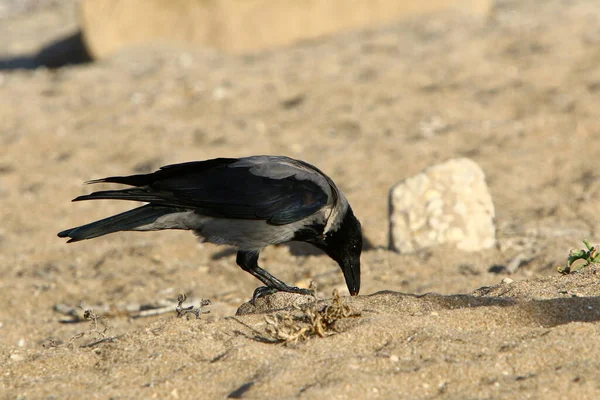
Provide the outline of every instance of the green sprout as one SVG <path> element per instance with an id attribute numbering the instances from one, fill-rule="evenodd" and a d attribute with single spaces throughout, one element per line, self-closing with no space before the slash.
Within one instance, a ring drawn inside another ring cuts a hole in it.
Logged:
<path id="1" fill-rule="evenodd" d="M 591 246 L 589 242 L 584 239 L 583 242 L 588 250 L 580 250 L 574 249 L 570 251 L 568 258 L 567 263 L 565 267 L 558 267 L 558 272 L 562 274 L 568 274 L 579 271 L 581 269 L 599 261 L 600 261 L 600 254 L 598 251 L 597 247 Z"/>

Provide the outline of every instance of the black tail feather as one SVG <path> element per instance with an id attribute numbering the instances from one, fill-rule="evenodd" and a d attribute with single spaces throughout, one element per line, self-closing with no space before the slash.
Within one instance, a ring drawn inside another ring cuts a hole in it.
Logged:
<path id="1" fill-rule="evenodd" d="M 140 175 L 121 176 L 117 176 L 104 178 L 87 181 L 85 182 L 86 184 L 107 183 L 115 183 L 127 185 L 132 186 L 143 186 L 151 184 L 156 178 L 155 178 L 154 174 L 138 174 Z"/>
<path id="2" fill-rule="evenodd" d="M 93 238 L 120 231 L 127 231 L 154 222 L 158 218 L 164 215 L 180 211 L 174 208 L 159 206 L 149 204 L 126 212 L 78 227 L 65 230 L 58 233 L 58 237 L 64 238 L 66 237 L 70 238 L 69 243 Z"/>
<path id="3" fill-rule="evenodd" d="M 196 174 L 218 166 L 228 165 L 239 160 L 232 158 L 218 158 L 204 161 L 195 161 L 164 166 L 157 171 L 147 174 L 141 174 L 126 176 L 114 176 L 85 182 L 89 184 L 102 183 L 115 183 L 138 187 L 150 185 L 158 180 L 162 180 L 183 175 Z"/>
<path id="4" fill-rule="evenodd" d="M 85 195 L 80 196 L 72 200 L 73 202 L 86 200 L 109 199 L 125 200 L 147 202 L 162 202 L 166 201 L 163 197 L 159 197 L 155 191 L 154 193 L 147 189 L 141 188 L 131 188 L 133 189 L 110 190 L 100 191 Z"/>

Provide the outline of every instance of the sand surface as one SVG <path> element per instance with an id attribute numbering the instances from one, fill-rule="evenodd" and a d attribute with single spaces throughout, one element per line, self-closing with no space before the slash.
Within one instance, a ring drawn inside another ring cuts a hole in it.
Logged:
<path id="1" fill-rule="evenodd" d="M 239 57 L 201 49 L 134 49 L 104 62 L 54 70 L 2 70 L 0 81 L 0 397 L 9 399 L 62 398 L 192 398 L 421 399 L 600 399 L 600 268 L 562 277 L 557 271 L 571 248 L 582 248 L 582 238 L 599 244 L 600 187 L 597 155 L 600 148 L 600 3 L 596 1 L 500 1 L 486 21 L 452 13 L 417 18 L 385 27 L 306 42 L 293 47 Z M 340 270 L 331 259 L 303 245 L 266 248 L 261 257 L 262 266 L 288 283 L 305 286 L 316 281 L 320 303 L 309 305 L 302 296 L 278 295 L 257 303 L 257 314 L 235 315 L 259 282 L 235 266 L 235 251 L 197 242 L 189 232 L 121 233 L 67 246 L 55 233 L 132 207 L 113 201 L 70 203 L 71 199 L 92 189 L 81 182 L 105 176 L 146 172 L 168 163 L 251 154 L 282 154 L 312 162 L 330 175 L 346 194 L 362 224 L 371 248 L 364 253 L 361 296 L 349 299 Z M 478 253 L 464 253 L 447 246 L 402 256 L 388 251 L 387 192 L 392 185 L 434 163 L 466 155 L 483 167 L 496 209 L 499 247 Z M 75 28 L 74 11 L 68 2 L 0 21 L 0 57 L 18 57 Z M 188 294 L 186 305 L 197 305 L 201 298 L 213 301 L 201 319 L 176 318 L 175 312 L 147 318 L 133 318 L 125 309 L 168 301 L 173 305 L 181 292 Z M 317 316 L 337 288 L 345 305 L 321 338 L 313 333 Z M 70 323 L 54 307 L 61 304 L 77 308 L 81 303 L 99 316 L 97 330 L 89 330 L 90 322 Z M 512 275 L 503 268 L 518 256 L 525 260 Z M 104 334 L 109 340 L 93 343 Z"/>

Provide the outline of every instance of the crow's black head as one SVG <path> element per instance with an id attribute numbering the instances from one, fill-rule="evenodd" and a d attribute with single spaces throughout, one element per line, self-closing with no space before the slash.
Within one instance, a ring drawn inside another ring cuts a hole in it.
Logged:
<path id="1" fill-rule="evenodd" d="M 353 213 L 352 209 L 349 206 L 346 212 L 342 219 L 341 223 L 335 231 L 331 231 L 327 233 L 322 241 L 316 245 L 326 252 L 329 256 L 337 262 L 341 268 L 350 294 L 354 296 L 358 294 L 360 289 L 360 257 L 362 250 L 362 233 L 360 223 Z"/>

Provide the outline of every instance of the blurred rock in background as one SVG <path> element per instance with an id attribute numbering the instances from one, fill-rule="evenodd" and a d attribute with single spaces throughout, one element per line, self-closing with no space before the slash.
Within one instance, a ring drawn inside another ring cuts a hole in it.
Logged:
<path id="1" fill-rule="evenodd" d="M 335 33 L 370 27 L 389 23 L 415 15 L 451 9 L 467 13 L 478 18 L 485 18 L 492 8 L 493 0 L 429 0 L 402 2 L 391 0 L 312 0 L 299 3 L 295 0 L 170 0 L 0 0 L 0 20 L 26 13 L 39 8 L 57 6 L 64 2 L 72 3 L 79 17 L 80 28 L 57 38 L 50 38 L 35 56 L 25 55 L 10 59 L 0 59 L 0 69 L 35 68 L 39 66 L 53 68 L 105 58 L 125 49 L 140 46 L 159 44 L 179 48 L 211 48 L 232 53 L 244 53 L 270 49 Z"/>
<path id="2" fill-rule="evenodd" d="M 412 1 L 382 0 L 315 0 L 299 2 L 295 0 L 221 0 L 217 1 L 199 0 L 84 0 L 81 4 L 81 23 L 86 44 L 93 58 L 104 58 L 126 47 L 154 42 L 163 42 L 181 45 L 209 47 L 236 53 L 267 49 L 333 33 L 393 22 L 404 17 L 451 8 L 455 8 L 483 17 L 491 10 L 492 0 L 430 0 Z"/>

